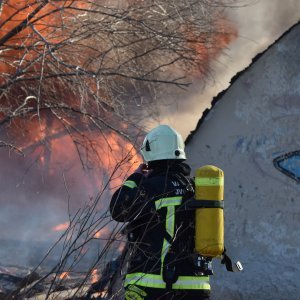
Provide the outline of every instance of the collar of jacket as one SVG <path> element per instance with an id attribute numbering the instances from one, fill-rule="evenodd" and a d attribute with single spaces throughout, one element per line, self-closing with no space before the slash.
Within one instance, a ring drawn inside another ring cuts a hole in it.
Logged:
<path id="1" fill-rule="evenodd" d="M 156 165 L 151 173 L 148 178 L 154 177 L 155 176 L 159 176 L 171 174 L 181 173 L 186 176 L 189 176 L 191 171 L 191 169 L 189 165 L 183 162 L 179 162 L 179 163 L 176 162 L 171 164 L 167 163 L 164 163 Z"/>

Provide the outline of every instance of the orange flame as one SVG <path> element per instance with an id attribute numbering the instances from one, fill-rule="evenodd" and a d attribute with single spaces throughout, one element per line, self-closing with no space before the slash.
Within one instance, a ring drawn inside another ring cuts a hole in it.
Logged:
<path id="1" fill-rule="evenodd" d="M 52 231 L 58 232 L 60 231 L 64 231 L 68 228 L 70 224 L 69 222 L 64 222 L 66 223 L 59 224 L 53 227 L 52 226 Z"/>
<path id="2" fill-rule="evenodd" d="M 100 238 L 104 239 L 108 239 L 111 233 L 109 229 L 110 228 L 105 227 L 98 231 L 94 234 L 94 238 L 96 238 L 100 239 Z"/>
<path id="3" fill-rule="evenodd" d="M 26 132 L 27 139 L 24 141 L 24 136 L 20 135 L 18 130 L 11 132 L 11 139 L 19 145 L 21 144 L 20 148 L 27 156 L 36 157 L 44 171 L 44 176 L 50 177 L 63 171 L 68 181 L 74 176 L 81 178 L 81 182 L 88 194 L 93 195 L 95 192 L 103 189 L 108 181 L 111 188 L 119 186 L 126 174 L 140 163 L 141 158 L 132 144 L 116 133 L 112 132 L 99 133 L 99 131 L 85 131 L 81 134 L 71 133 L 65 130 L 61 123 L 52 116 L 43 116 L 40 120 L 36 117 L 30 120 L 25 120 L 26 124 L 20 123 L 18 127 L 22 126 Z M 88 172 L 85 171 L 81 163 L 86 165 Z M 85 146 L 80 149 L 75 146 L 79 144 Z M 77 123 L 72 126 L 76 127 Z M 81 153 L 77 152 L 82 149 Z"/>
<path id="4" fill-rule="evenodd" d="M 63 272 L 59 275 L 59 279 L 63 280 L 66 279 L 70 278 L 69 273 L 70 272 Z"/>
<path id="5" fill-rule="evenodd" d="M 0 24 L 1 28 L 0 37 L 0 44 L 6 46 L 5 53 L 5 60 L 0 60 L 0 71 L 7 73 L 15 72 L 21 65 L 15 65 L 13 61 L 20 61 L 21 64 L 25 64 L 32 60 L 39 55 L 34 49 L 30 49 L 30 46 L 36 45 L 32 48 L 40 48 L 39 42 L 42 40 L 48 44 L 54 45 L 60 42 L 65 38 L 67 25 L 71 24 L 75 10 L 68 9 L 74 7 L 78 7 L 82 8 L 88 5 L 85 1 L 78 0 L 74 1 L 69 0 L 65 1 L 43 1 L 29 0 L 25 1 L 7 0 L 3 5 L 2 12 L 0 16 Z"/>
<path id="6" fill-rule="evenodd" d="M 192 75 L 197 76 L 201 76 L 205 75 L 205 72 L 211 61 L 217 57 L 231 42 L 237 38 L 237 30 L 227 19 L 223 18 L 218 18 L 214 23 L 214 29 L 211 34 L 205 34 L 204 38 L 202 33 L 199 34 L 192 29 L 187 26 L 183 26 L 183 29 L 186 33 L 187 39 L 187 43 L 190 47 L 196 51 L 196 55 L 198 59 L 201 70 L 195 69 L 191 71 Z"/>
<path id="7" fill-rule="evenodd" d="M 98 269 L 93 269 L 91 275 L 91 283 L 94 283 L 100 280 L 100 275 Z"/>

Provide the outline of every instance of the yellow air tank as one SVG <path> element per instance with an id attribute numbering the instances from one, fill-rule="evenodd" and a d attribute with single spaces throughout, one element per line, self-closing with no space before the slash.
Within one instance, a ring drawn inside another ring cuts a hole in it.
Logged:
<path id="1" fill-rule="evenodd" d="M 224 214 L 223 210 L 224 204 L 224 174 L 222 170 L 212 165 L 206 165 L 196 170 L 195 175 L 195 201 L 196 205 L 195 236 L 195 251 L 199 254 L 206 257 L 214 257 L 222 255 L 224 248 Z"/>

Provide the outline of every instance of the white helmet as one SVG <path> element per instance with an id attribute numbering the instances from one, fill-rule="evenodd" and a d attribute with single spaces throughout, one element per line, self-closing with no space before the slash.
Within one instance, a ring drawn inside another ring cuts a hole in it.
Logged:
<path id="1" fill-rule="evenodd" d="M 184 148 L 184 143 L 182 138 L 180 134 L 174 129 L 167 125 L 160 125 L 153 129 L 146 135 L 141 148 L 141 152 L 143 157 L 146 162 L 159 160 L 174 159 L 186 159 Z"/>

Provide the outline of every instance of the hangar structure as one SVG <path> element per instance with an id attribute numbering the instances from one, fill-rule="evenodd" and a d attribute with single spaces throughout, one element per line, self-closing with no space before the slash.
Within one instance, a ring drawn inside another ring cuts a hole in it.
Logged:
<path id="1" fill-rule="evenodd" d="M 215 274 L 212 278 L 213 299 L 299 299 L 300 291 L 300 266 L 299 262 L 300 252 L 300 93 L 300 23 L 297 23 L 266 50 L 254 58 L 251 65 L 234 77 L 229 88 L 213 99 L 211 109 L 205 111 L 196 128 L 187 138 L 186 147 L 188 162 L 194 170 L 200 166 L 210 164 L 220 167 L 225 172 L 225 245 L 231 255 L 243 261 L 244 271 L 238 274 L 227 272 L 218 261 L 214 262 Z"/>

